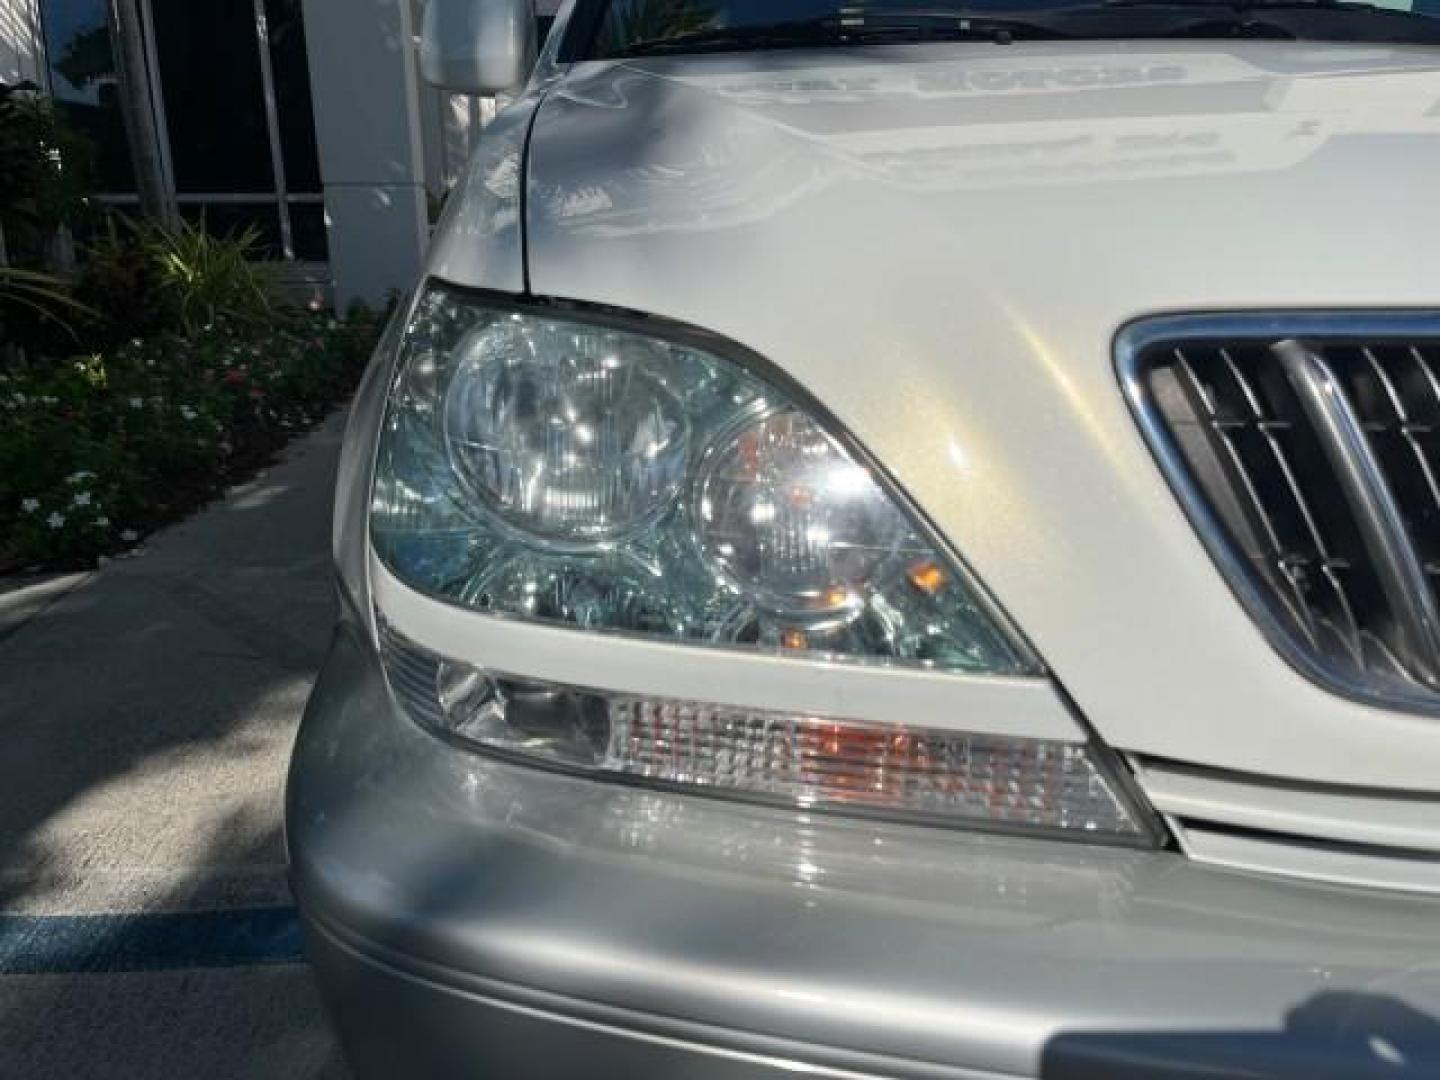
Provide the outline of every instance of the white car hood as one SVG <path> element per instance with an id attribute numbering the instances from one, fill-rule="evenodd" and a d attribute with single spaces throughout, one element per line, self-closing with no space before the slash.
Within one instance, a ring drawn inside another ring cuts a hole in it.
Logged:
<path id="1" fill-rule="evenodd" d="M 1116 330 L 1137 316 L 1169 311 L 1440 306 L 1440 54 L 1432 50 L 1265 43 L 1098 42 L 893 48 L 580 64 L 549 92 L 532 131 L 526 215 L 529 284 L 534 293 L 610 304 L 689 322 L 735 339 L 778 364 L 827 404 L 939 524 L 1035 644 L 1090 721 L 1120 749 L 1257 773 L 1416 790 L 1440 791 L 1440 723 L 1345 702 L 1308 683 L 1273 652 L 1230 593 L 1157 470 L 1120 393 L 1111 351 Z"/>

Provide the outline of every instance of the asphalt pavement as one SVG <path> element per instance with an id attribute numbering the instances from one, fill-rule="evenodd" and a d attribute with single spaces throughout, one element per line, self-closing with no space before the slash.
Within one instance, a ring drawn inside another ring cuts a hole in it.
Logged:
<path id="1" fill-rule="evenodd" d="M 280 463 L 194 518 L 150 539 L 143 550 L 88 574 L 0 583 L 0 1078 L 346 1077 L 306 966 L 285 882 L 281 819 L 285 766 L 304 702 L 325 651 L 334 616 L 329 550 L 332 485 L 343 421 L 337 416 L 293 446 Z"/>

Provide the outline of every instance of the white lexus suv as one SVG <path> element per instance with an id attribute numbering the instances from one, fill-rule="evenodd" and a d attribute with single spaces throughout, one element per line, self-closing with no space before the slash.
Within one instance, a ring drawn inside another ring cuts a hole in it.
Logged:
<path id="1" fill-rule="evenodd" d="M 293 880 L 315 966 L 353 1066 L 365 1077 L 678 1078 L 1415 1078 L 1440 1076 L 1440 0 L 937 0 L 572 0 L 536 57 L 530 0 L 429 0 L 419 58 L 426 77 L 457 92 L 510 94 L 450 200 L 421 281 L 392 324 L 355 403 L 339 478 L 335 538 L 343 617 L 295 749 L 287 818 Z"/>

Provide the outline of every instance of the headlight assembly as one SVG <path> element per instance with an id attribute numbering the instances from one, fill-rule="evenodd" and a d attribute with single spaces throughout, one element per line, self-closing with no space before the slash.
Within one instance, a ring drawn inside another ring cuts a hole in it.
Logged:
<path id="1" fill-rule="evenodd" d="M 421 300 L 402 352 L 379 450 L 371 523 L 372 542 L 384 563 L 405 583 L 434 597 L 494 614 L 741 649 L 817 654 L 961 672 L 1018 675 L 1037 670 L 1026 649 L 1008 633 L 964 573 L 821 419 L 746 368 L 701 346 L 561 315 L 508 309 L 451 289 L 434 288 Z"/>
<path id="2" fill-rule="evenodd" d="M 578 632 L 610 634 L 807 660 L 778 662 L 812 683 L 822 664 L 867 665 L 878 678 L 955 678 L 956 689 L 1044 672 L 963 569 L 827 418 L 731 347 L 704 337 L 548 307 L 519 307 L 436 285 L 421 298 L 401 347 L 378 447 L 370 524 L 374 552 L 399 587 L 454 607 Z M 781 708 L 721 684 L 650 696 L 609 675 L 618 691 L 528 675 L 519 668 L 491 670 L 496 659 L 409 638 L 378 599 L 380 648 L 391 687 L 410 715 L 448 737 L 520 760 L 593 776 L 764 801 L 1147 843 L 1154 834 L 1111 755 L 1074 726 L 1074 738 L 986 733 L 987 716 L 971 731 L 955 716 L 834 716 Z"/>

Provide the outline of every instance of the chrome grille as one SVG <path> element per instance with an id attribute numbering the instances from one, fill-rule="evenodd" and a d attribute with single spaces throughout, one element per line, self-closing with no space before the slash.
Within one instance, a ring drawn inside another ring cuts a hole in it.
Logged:
<path id="1" fill-rule="evenodd" d="M 1119 341 L 1119 358 L 1128 396 L 1157 457 L 1209 548 L 1243 601 L 1282 652 L 1306 674 L 1350 696 L 1421 711 L 1440 711 L 1440 315 L 1308 316 L 1199 316 L 1149 320 L 1126 329 Z"/>

